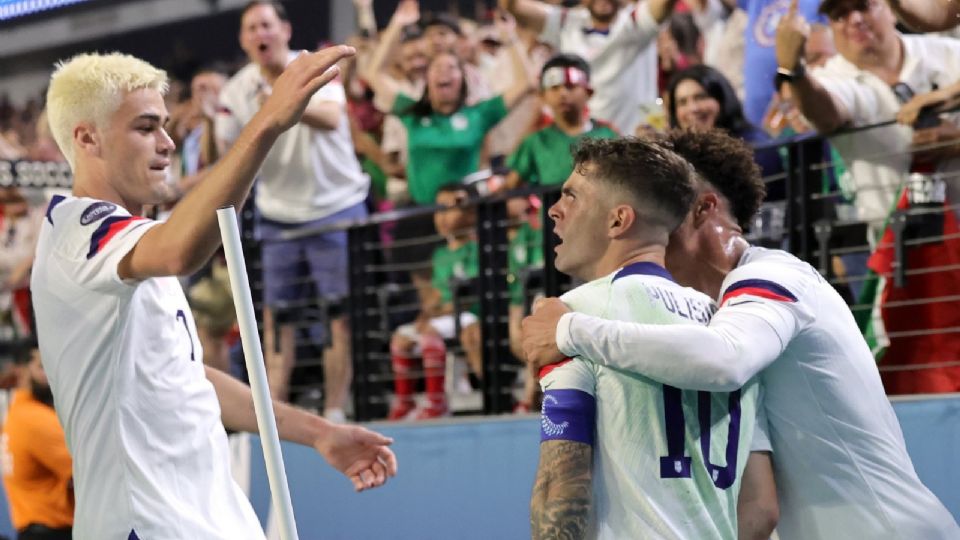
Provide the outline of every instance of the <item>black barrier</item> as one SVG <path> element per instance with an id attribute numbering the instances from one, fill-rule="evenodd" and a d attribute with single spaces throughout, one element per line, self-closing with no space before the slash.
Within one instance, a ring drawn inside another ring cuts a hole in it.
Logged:
<path id="1" fill-rule="evenodd" d="M 484 413 L 491 414 L 509 412 L 513 406 L 509 391 L 510 384 L 505 369 L 510 361 L 511 353 L 509 347 L 507 269 L 507 230 L 508 222 L 505 198 L 496 197 L 482 202 L 478 206 L 477 235 L 479 246 L 479 282 L 482 347 L 484 371 L 482 383 Z M 515 370 L 511 375 L 516 376 Z"/>
<path id="2" fill-rule="evenodd" d="M 371 268 L 374 262 L 367 248 L 376 242 L 377 225 L 373 223 L 348 228 L 350 279 L 349 309 L 351 330 L 352 361 L 354 366 L 354 375 L 352 383 L 355 417 L 359 420 L 367 420 L 375 417 L 374 407 L 368 398 L 375 393 L 376 371 L 369 358 L 374 349 L 373 344 L 389 330 L 369 307 L 374 306 L 385 310 L 388 302 L 385 297 L 376 296 L 379 291 L 374 283 Z"/>

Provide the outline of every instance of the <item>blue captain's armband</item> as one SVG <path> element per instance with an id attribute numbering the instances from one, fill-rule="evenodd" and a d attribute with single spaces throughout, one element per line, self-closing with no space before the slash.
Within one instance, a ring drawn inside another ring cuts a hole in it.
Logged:
<path id="1" fill-rule="evenodd" d="M 570 389 L 548 389 L 544 393 L 541 417 L 541 442 L 551 440 L 564 440 L 580 442 L 593 446 L 595 437 L 596 413 L 596 397 L 582 390 Z"/>

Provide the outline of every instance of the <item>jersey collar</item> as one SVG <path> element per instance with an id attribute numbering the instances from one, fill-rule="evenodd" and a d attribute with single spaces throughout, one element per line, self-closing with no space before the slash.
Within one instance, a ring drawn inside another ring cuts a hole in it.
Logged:
<path id="1" fill-rule="evenodd" d="M 658 276 L 674 282 L 675 280 L 667 269 L 660 265 L 652 262 L 643 261 L 630 264 L 619 270 L 614 277 L 612 281 L 631 275 L 647 275 Z"/>

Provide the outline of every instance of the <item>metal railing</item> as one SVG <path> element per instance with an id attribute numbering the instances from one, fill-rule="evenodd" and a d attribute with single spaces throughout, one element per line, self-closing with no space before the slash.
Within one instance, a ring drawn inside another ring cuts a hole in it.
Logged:
<path id="1" fill-rule="evenodd" d="M 960 257 L 955 264 L 919 265 L 910 258 L 926 246 L 949 251 L 960 238 L 960 232 L 935 228 L 960 207 L 960 203 L 948 206 L 935 199 L 892 212 L 887 218 L 861 219 L 853 214 L 836 181 L 825 181 L 839 168 L 827 151 L 828 136 L 804 135 L 776 142 L 784 161 L 783 174 L 764 179 L 768 182 L 784 182 L 785 200 L 765 202 L 748 237 L 754 243 L 788 250 L 815 267 L 847 299 L 855 316 L 862 322 L 876 316 L 878 303 L 862 301 L 860 292 L 879 279 L 890 283 L 885 290 L 897 292 L 880 309 L 890 313 L 898 309 L 938 309 L 960 303 L 960 287 L 911 297 L 905 288 L 946 276 L 960 280 Z M 378 214 L 359 222 L 346 222 L 289 234 L 285 238 L 309 236 L 337 230 L 347 231 L 349 242 L 349 296 L 341 299 L 302 298 L 299 302 L 300 314 L 305 307 L 309 316 L 296 321 L 302 329 L 327 324 L 331 317 L 344 312 L 350 316 L 354 415 L 359 421 L 383 417 L 392 395 L 389 341 L 396 326 L 415 317 L 420 308 L 415 287 L 407 277 L 410 272 L 428 272 L 431 260 L 394 260 L 398 250 L 427 250 L 443 240 L 436 236 L 392 240 L 390 229 L 409 220 L 425 219 L 440 208 L 419 207 Z M 502 193 L 465 203 L 477 212 L 473 235 L 479 247 L 478 270 L 458 297 L 458 311 L 467 304 L 477 305 L 482 339 L 483 373 L 474 384 L 481 400 L 458 411 L 464 413 L 498 414 L 512 410 L 522 367 L 510 350 L 509 280 L 519 279 L 508 265 L 509 230 L 517 224 L 508 217 L 507 200 L 518 197 L 539 196 L 544 210 L 557 200 L 558 190 L 541 188 Z M 30 189 L 69 186 L 69 175 L 64 166 L 23 162 L 0 162 L 0 186 L 19 186 Z M 535 277 L 525 289 L 527 310 L 533 294 L 559 295 L 569 287 L 569 279 L 556 271 L 553 264 L 555 241 L 551 222 L 542 210 L 542 265 L 522 274 Z M 301 354 L 290 385 L 293 396 L 316 396 L 323 378 L 319 353 L 326 343 L 313 340 L 309 331 L 300 333 Z M 882 374 L 957 367 L 960 357 L 960 344 L 955 352 L 947 346 L 921 363 L 880 365 Z M 885 335 L 888 344 L 934 336 L 945 339 L 960 332 L 960 323 L 913 328 L 894 328 Z M 248 231 L 245 238 L 253 291 L 262 293 L 258 243 Z M 878 249 L 893 249 L 889 272 L 868 271 L 863 263 Z M 910 231 L 927 216 L 934 216 L 932 233 L 918 236 Z M 889 225 L 893 241 L 869 237 L 871 231 L 884 231 Z M 890 126 L 886 122 L 833 135 L 845 135 Z M 929 177 L 948 185 L 960 171 Z M 910 152 L 940 148 L 942 143 L 906 150 Z M 904 173 L 902 185 L 881 187 L 896 192 L 910 178 Z M 849 268 L 839 273 L 840 261 L 846 261 Z M 890 154 L 877 152 L 874 158 L 889 158 Z M 249 226 L 253 212 L 243 214 Z M 458 346 L 451 343 L 452 359 Z M 872 159 L 867 152 L 858 159 Z"/>

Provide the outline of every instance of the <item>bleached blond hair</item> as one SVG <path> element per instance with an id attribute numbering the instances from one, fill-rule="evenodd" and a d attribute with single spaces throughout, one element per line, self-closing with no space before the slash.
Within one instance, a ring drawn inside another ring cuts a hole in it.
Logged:
<path id="1" fill-rule="evenodd" d="M 80 54 L 65 62 L 59 62 L 52 76 L 47 94 L 47 109 L 50 128 L 54 139 L 71 167 L 75 168 L 75 156 L 73 142 L 73 132 L 78 123 L 89 122 L 99 128 L 106 127 L 111 116 L 119 107 L 126 93 L 147 88 L 165 94 L 168 89 L 167 73 L 136 57 L 119 53 L 103 54 Z"/>

